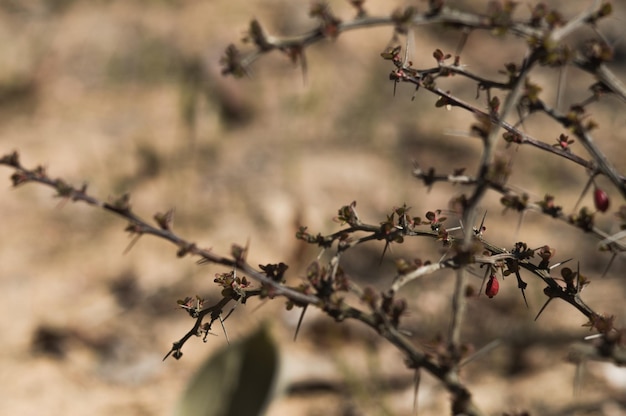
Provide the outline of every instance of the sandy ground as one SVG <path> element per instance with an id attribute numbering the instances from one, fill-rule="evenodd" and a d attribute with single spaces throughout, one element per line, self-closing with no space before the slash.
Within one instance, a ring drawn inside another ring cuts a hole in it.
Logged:
<path id="1" fill-rule="evenodd" d="M 293 240 L 298 224 L 327 234 L 339 229 L 332 219 L 339 207 L 356 199 L 361 218 L 376 224 L 394 207 L 407 202 L 415 216 L 442 207 L 461 190 L 443 184 L 428 192 L 410 176 L 413 161 L 445 171 L 464 166 L 472 173 L 480 150 L 478 141 L 465 135 L 473 118 L 459 110 L 435 109 L 433 96 L 421 94 L 411 103 L 412 90 L 399 86 L 395 99 L 387 76 L 392 67 L 378 57 L 392 35 L 389 27 L 355 32 L 313 47 L 308 53 L 309 71 L 306 79 L 282 56 L 270 56 L 255 64 L 250 79 L 221 78 L 218 62 L 225 46 L 240 39 L 249 19 L 256 16 L 272 33 L 293 33 L 313 26 L 303 5 L 278 0 L 44 1 L 21 2 L 0 0 L 0 153 L 18 150 L 26 166 L 45 165 L 51 177 L 61 177 L 74 184 L 89 183 L 89 192 L 104 200 L 130 191 L 134 210 L 145 219 L 174 207 L 176 233 L 224 255 L 233 243 L 250 243 L 251 263 L 288 262 L 290 282 L 296 284 L 318 251 Z M 193 325 L 189 317 L 176 307 L 176 300 L 195 295 L 218 299 L 212 276 L 224 269 L 196 265 L 192 258 L 177 259 L 170 244 L 145 236 L 125 255 L 130 240 L 121 220 L 89 206 L 60 202 L 49 189 L 30 185 L 14 189 L 9 186 L 10 169 L 0 167 L 7 180 L 0 188 L 0 328 L 4 340 L 0 355 L 0 415 L 169 415 L 196 367 L 225 342 L 223 335 L 188 341 L 182 360 L 161 360 L 172 344 Z M 470 301 L 465 338 L 477 347 L 502 338 L 503 346 L 464 369 L 465 380 L 488 415 L 529 409 L 534 414 L 624 414 L 625 370 L 594 362 L 587 365 L 577 395 L 572 395 L 576 368 L 565 361 L 569 345 L 587 334 L 582 315 L 556 301 L 536 323 L 532 321 L 545 299 L 541 285 L 529 279 L 528 310 L 509 278 L 497 298 Z M 293 393 L 278 398 L 267 413 L 274 415 L 410 415 L 413 403 L 412 373 L 404 368 L 402 355 L 357 324 L 337 324 L 314 311 L 308 314 L 297 344 L 291 341 L 299 312 L 286 312 L 282 300 L 263 304 L 255 299 L 237 309 L 227 323 L 230 338 L 237 339 L 267 321 L 282 351 L 282 386 Z M 489 239 L 507 248 L 517 241 L 556 247 L 558 259 L 575 258 L 592 281 L 584 299 L 596 309 L 626 322 L 624 271 L 626 262 L 619 257 L 605 278 L 600 278 L 609 256 L 597 252 L 594 238 L 536 215 L 527 215 L 516 236 L 517 214 L 502 214 L 497 195 L 487 195 Z M 587 178 L 584 171 L 529 148 L 509 149 L 515 173 L 510 181 L 538 200 L 551 191 L 565 207 L 573 207 Z M 427 345 L 447 328 L 454 275 L 443 273 L 405 288 L 411 311 L 404 323 L 418 345 Z M 392 258 L 403 255 L 435 259 L 442 254 L 432 241 L 414 241 L 395 248 L 380 267 L 381 244 L 370 244 L 345 257 L 345 270 L 359 282 L 385 288 L 393 274 Z M 525 45 L 477 33 L 470 38 L 463 59 L 471 69 L 492 77 L 503 63 L 519 58 Z M 601 127 L 596 136 L 603 149 L 623 173 L 626 169 L 622 104 L 611 98 L 591 108 Z M 453 52 L 459 34 L 418 29 L 413 60 L 430 64 L 434 48 Z M 419 393 L 420 415 L 448 414 L 448 395 L 435 380 L 425 375 Z M 624 80 L 623 5 L 615 4 L 616 14 L 602 30 L 617 46 L 616 73 Z M 561 131 L 539 116 L 527 122 L 527 131 L 550 143 Z M 569 71 L 563 101 L 572 102 L 583 98 L 575 88 L 593 82 L 585 74 Z M 553 100 L 559 73 L 545 70 L 532 75 Z M 473 101 L 475 87 L 455 79 L 448 84 L 454 92 Z M 346 2 L 332 1 L 336 13 L 347 18 L 352 13 Z M 572 16 L 588 2 L 570 0 L 565 15 Z M 371 1 L 371 13 L 388 13 L 389 4 Z M 609 233 L 616 230 L 611 215 L 597 220 Z M 588 404 L 592 412 L 566 410 Z"/>

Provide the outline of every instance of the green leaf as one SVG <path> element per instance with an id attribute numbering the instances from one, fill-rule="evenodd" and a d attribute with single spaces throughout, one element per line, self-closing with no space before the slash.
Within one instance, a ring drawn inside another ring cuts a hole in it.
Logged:
<path id="1" fill-rule="evenodd" d="M 223 348 L 208 358 L 188 384 L 187 388 L 180 401 L 175 414 L 179 416 L 257 416 L 263 413 L 274 392 L 274 387 L 278 370 L 278 350 L 265 324 L 260 329 L 231 345 Z"/>

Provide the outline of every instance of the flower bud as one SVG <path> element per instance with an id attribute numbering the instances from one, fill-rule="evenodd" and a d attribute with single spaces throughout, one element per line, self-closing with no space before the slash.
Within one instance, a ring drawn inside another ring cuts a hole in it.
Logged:
<path id="1" fill-rule="evenodd" d="M 499 289 L 499 283 L 497 279 L 495 274 L 490 275 L 490 276 L 486 286 L 485 294 L 490 298 L 493 298 L 498 293 Z"/>
<path id="2" fill-rule="evenodd" d="M 601 212 L 605 212 L 608 210 L 610 203 L 609 198 L 606 192 L 599 188 L 596 188 L 594 192 L 594 203 L 597 210 Z"/>

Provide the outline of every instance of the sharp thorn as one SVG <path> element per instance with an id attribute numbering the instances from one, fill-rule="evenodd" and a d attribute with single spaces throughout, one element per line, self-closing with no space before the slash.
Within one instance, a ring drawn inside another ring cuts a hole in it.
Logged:
<path id="1" fill-rule="evenodd" d="M 537 320 L 541 314 L 545 309 L 551 301 L 554 298 L 549 298 L 542 307 L 539 311 L 535 318 L 534 317 L 534 321 L 538 321 Z"/>
<path id="2" fill-rule="evenodd" d="M 305 312 L 306 312 L 307 308 L 308 305 L 305 305 L 299 318 L 294 336 L 294 343 L 297 339 L 297 337 L 303 320 Z"/>
<path id="3" fill-rule="evenodd" d="M 219 320 L 223 330 L 227 343 L 230 345 L 230 341 L 226 330 L 222 319 L 221 314 L 219 316 Z"/>

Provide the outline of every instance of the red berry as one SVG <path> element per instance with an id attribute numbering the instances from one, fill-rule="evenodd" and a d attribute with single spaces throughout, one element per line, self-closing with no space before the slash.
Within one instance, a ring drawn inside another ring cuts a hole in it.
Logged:
<path id="1" fill-rule="evenodd" d="M 488 282 L 487 283 L 485 293 L 489 298 L 493 298 L 498 293 L 499 289 L 499 283 L 497 279 L 495 274 L 492 274 L 489 278 Z"/>
<path id="2" fill-rule="evenodd" d="M 596 188 L 594 192 L 594 200 L 595 206 L 598 211 L 605 212 L 609 209 L 610 201 L 608 196 L 606 192 L 599 188 Z"/>

